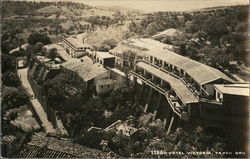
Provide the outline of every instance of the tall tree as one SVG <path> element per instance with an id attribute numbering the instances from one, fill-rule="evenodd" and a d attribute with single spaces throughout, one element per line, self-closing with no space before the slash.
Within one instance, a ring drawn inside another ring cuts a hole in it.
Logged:
<path id="1" fill-rule="evenodd" d="M 38 33 L 32 33 L 28 38 L 28 42 L 30 45 L 34 45 L 38 42 L 40 42 L 44 44 L 44 45 L 51 44 L 51 40 L 50 39 L 47 35 Z"/>

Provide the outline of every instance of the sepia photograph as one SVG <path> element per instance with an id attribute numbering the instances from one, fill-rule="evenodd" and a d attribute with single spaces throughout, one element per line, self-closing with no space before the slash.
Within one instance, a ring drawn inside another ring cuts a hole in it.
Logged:
<path id="1" fill-rule="evenodd" d="M 250 52 L 249 0 L 1 0 L 0 40 L 1 52 L 1 158 L 136 158 L 249 158 L 250 143 L 249 139 L 250 81 Z"/>

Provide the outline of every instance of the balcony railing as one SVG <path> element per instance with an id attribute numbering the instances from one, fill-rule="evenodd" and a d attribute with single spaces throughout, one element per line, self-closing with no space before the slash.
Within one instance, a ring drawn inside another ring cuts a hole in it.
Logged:
<path id="1" fill-rule="evenodd" d="M 190 78 L 186 78 L 184 77 L 174 70 L 175 71 L 170 72 L 169 69 L 167 71 L 166 67 L 160 67 L 154 64 L 149 62 L 149 61 L 142 59 L 140 61 L 144 62 L 154 67 L 159 69 L 164 72 L 180 80 L 186 85 L 187 85 L 193 81 Z M 193 93 L 198 99 L 202 96 L 203 98 L 209 95 L 204 88 L 201 87 L 201 91 L 196 89 L 193 85 L 192 87 L 190 86 L 188 87 L 191 92 L 193 92 Z"/>
<path id="2" fill-rule="evenodd" d="M 169 94 L 168 91 L 161 87 L 160 86 L 159 84 L 156 84 L 151 81 L 151 79 L 147 79 L 141 75 L 140 75 L 137 73 L 133 71 L 128 72 L 135 77 L 139 78 L 147 85 L 151 86 L 151 88 L 153 88 L 157 91 L 164 95 L 165 95 L 166 98 L 172 109 L 177 115 L 181 117 L 181 112 L 180 108 L 182 108 L 177 106 L 181 104 L 176 105 L 178 104 L 176 104 L 177 98 L 173 99 L 175 100 L 173 102 L 172 99 L 171 99 Z"/>

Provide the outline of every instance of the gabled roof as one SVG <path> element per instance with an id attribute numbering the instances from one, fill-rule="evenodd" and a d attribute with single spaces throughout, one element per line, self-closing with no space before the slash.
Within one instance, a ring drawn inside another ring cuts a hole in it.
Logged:
<path id="1" fill-rule="evenodd" d="M 60 64 L 64 67 L 73 71 L 75 69 L 80 67 L 89 66 L 89 65 L 93 64 L 93 63 L 92 59 L 87 56 L 85 56 L 79 59 L 72 58 L 72 59 L 62 64 Z"/>
<path id="2" fill-rule="evenodd" d="M 103 74 L 108 72 L 108 70 L 104 68 L 99 64 L 97 63 L 93 63 L 92 59 L 87 56 L 85 56 L 80 59 L 71 59 L 71 60 L 66 62 L 62 64 L 62 68 L 63 67 L 77 73 L 85 82 L 97 77 Z"/>
<path id="3" fill-rule="evenodd" d="M 18 158 L 68 158 L 111 158 L 111 157 L 113 153 L 113 157 L 118 158 L 122 157 L 112 152 L 112 154 L 97 149 L 93 149 L 68 140 L 64 140 L 53 137 L 45 137 L 36 135 L 32 135 L 31 140 L 28 144 L 29 145 L 24 145 L 24 147 L 18 152 L 16 153 L 19 153 L 13 157 Z"/>
<path id="4" fill-rule="evenodd" d="M 146 54 L 153 56 L 177 67 L 187 72 L 187 74 L 193 78 L 197 83 L 201 85 L 209 83 L 218 79 L 223 79 L 229 82 L 231 82 L 233 83 L 234 81 L 226 75 L 220 71 L 216 69 L 186 57 L 180 55 L 168 50 L 158 49 L 152 49 L 154 50 L 147 51 Z"/>
<path id="5" fill-rule="evenodd" d="M 84 41 L 82 41 L 77 38 L 69 37 L 65 39 L 64 40 L 68 42 L 76 48 L 87 47 L 87 48 L 92 47 L 88 44 L 82 42 Z"/>
<path id="6" fill-rule="evenodd" d="M 170 84 L 173 89 L 174 89 L 176 93 L 185 104 L 191 103 L 195 103 L 199 101 L 198 100 L 194 95 L 186 86 L 183 82 L 176 78 L 154 67 L 143 62 L 139 62 L 138 64 L 137 62 L 137 66 L 142 68 L 144 69 L 148 72 L 156 76 L 161 79 Z"/>
<path id="7" fill-rule="evenodd" d="M 108 72 L 108 70 L 104 68 L 100 65 L 100 64 L 96 63 L 92 65 L 90 65 L 88 66 L 83 68 L 77 72 L 78 74 L 84 81 L 88 81 L 95 78 Z"/>

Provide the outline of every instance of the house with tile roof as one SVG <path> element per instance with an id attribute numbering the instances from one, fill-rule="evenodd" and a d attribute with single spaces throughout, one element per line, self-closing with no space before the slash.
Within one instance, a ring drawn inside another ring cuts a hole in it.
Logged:
<path id="1" fill-rule="evenodd" d="M 92 59 L 87 56 L 85 56 L 79 59 L 73 59 L 69 61 L 62 64 L 61 65 L 63 74 L 64 73 L 66 73 L 70 75 L 74 78 L 79 79 L 77 80 L 83 83 L 84 83 L 85 88 L 87 89 L 91 87 L 95 87 L 98 80 L 105 79 L 109 78 L 110 74 L 110 71 L 104 68 L 101 64 L 97 63 L 94 63 Z"/>

